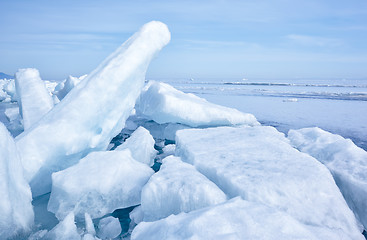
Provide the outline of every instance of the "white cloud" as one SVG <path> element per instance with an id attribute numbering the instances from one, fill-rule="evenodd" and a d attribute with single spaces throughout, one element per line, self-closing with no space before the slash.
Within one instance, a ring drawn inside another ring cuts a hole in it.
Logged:
<path id="1" fill-rule="evenodd" d="M 301 35 L 295 34 L 291 34 L 286 36 L 287 38 L 288 39 L 298 44 L 304 45 L 307 46 L 329 47 L 336 47 L 344 45 L 344 42 L 340 39 L 332 38 L 328 38 L 316 36 Z"/>

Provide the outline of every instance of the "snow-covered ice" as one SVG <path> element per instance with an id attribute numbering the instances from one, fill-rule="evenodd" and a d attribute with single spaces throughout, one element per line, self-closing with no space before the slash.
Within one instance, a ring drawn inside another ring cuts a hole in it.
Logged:
<path id="1" fill-rule="evenodd" d="M 262 203 L 287 213 L 302 223 L 312 226 L 312 230 L 319 239 L 362 239 L 363 237 L 359 231 L 356 219 L 346 203 L 327 168 L 315 159 L 292 148 L 285 136 L 274 128 L 260 126 L 256 127 L 243 127 L 239 128 L 227 127 L 222 127 L 206 129 L 191 129 L 178 131 L 176 135 L 176 154 L 181 156 L 183 160 L 195 165 L 197 169 L 220 187 L 229 197 L 240 196 L 249 201 Z"/>
<path id="2" fill-rule="evenodd" d="M 84 158 L 77 164 L 62 171 L 58 172 L 52 174 L 52 190 L 48 206 L 48 210 L 54 213 L 58 219 L 63 219 L 69 212 L 73 212 L 77 218 L 84 218 L 84 214 L 88 213 L 93 219 L 101 217 L 108 213 L 112 213 L 115 209 L 124 208 L 140 204 L 141 198 L 141 191 L 143 187 L 147 182 L 154 171 L 145 164 L 139 162 L 133 159 L 129 150 L 126 149 L 121 151 L 92 152 Z"/>
<path id="3" fill-rule="evenodd" d="M 311 155 L 327 166 L 333 175 L 336 182 L 349 206 L 354 212 L 364 226 L 367 230 L 367 152 L 357 146 L 349 139 L 345 139 L 338 135 L 327 132 L 319 128 L 303 128 L 305 129 L 293 130 L 289 130 L 288 137 L 293 145 L 301 151 Z"/>
<path id="4" fill-rule="evenodd" d="M 102 239 L 112 239 L 117 237 L 121 232 L 121 228 L 119 220 L 116 218 L 110 216 L 100 220 L 98 226 L 98 237 L 100 237 Z"/>
<path id="5" fill-rule="evenodd" d="M 243 113 L 235 109 L 221 106 L 209 102 L 192 94 L 187 94 L 180 91 L 165 83 L 160 82 L 150 81 L 145 87 L 140 96 L 136 106 L 137 113 L 160 124 L 167 123 L 181 123 L 192 127 L 205 126 L 210 126 L 233 125 L 239 124 L 256 125 L 260 125 L 252 114 Z"/>
<path id="6" fill-rule="evenodd" d="M 170 33 L 166 25 L 160 22 L 153 21 L 144 25 L 140 30 L 130 38 L 91 73 L 68 93 L 62 101 L 58 104 L 30 129 L 24 132 L 15 139 L 20 153 L 25 172 L 26 179 L 30 182 L 33 196 L 37 196 L 49 192 L 51 188 L 51 173 L 61 170 L 76 163 L 81 158 L 92 151 L 105 150 L 112 138 L 120 132 L 132 110 L 144 84 L 146 70 L 151 60 L 170 40 Z"/>
<path id="7" fill-rule="evenodd" d="M 57 225 L 50 231 L 45 235 L 44 239 L 51 240 L 80 240 L 81 238 L 77 230 L 77 226 L 75 224 L 75 219 L 74 215 L 71 211 L 65 218 L 63 221 L 62 221 Z"/>
<path id="8" fill-rule="evenodd" d="M 39 70 L 32 68 L 28 68 L 24 69 L 20 69 L 16 72 L 15 77 L 15 82 L 16 90 L 18 98 L 18 103 L 21 115 L 23 119 L 23 125 L 25 130 L 29 129 L 33 125 L 39 121 L 43 116 L 53 108 L 53 101 L 51 96 L 46 88 L 45 84 L 40 77 Z"/>
<path id="9" fill-rule="evenodd" d="M 154 146 L 155 142 L 153 138 L 150 134 L 148 130 L 142 127 L 138 127 L 132 134 L 124 143 L 118 146 L 115 150 L 116 151 L 122 150 L 125 149 L 129 149 L 134 159 L 138 161 L 146 164 L 149 166 L 153 166 L 154 164 L 154 159 L 157 153 L 157 152 L 154 148 Z"/>
<path id="10" fill-rule="evenodd" d="M 30 231 L 34 221 L 34 215 L 31 203 L 32 200 L 30 188 L 23 175 L 23 168 L 17 152 L 16 146 L 13 138 L 4 125 L 0 121 L 0 197 L 0 239 L 5 239 Z"/>
<path id="11" fill-rule="evenodd" d="M 162 240 L 169 239 L 181 240 L 186 239 L 214 239 L 243 240 L 241 239 L 256 240 L 260 239 L 267 240 L 286 240 L 305 239 L 303 240 L 322 239 L 309 230 L 307 225 L 301 223 L 285 213 L 259 203 L 245 201 L 238 197 L 221 204 L 188 213 L 182 213 L 178 215 L 172 215 L 164 219 L 154 222 L 142 222 L 133 230 L 131 240 L 154 240 L 158 239 Z"/>
<path id="12" fill-rule="evenodd" d="M 196 170 L 192 165 L 182 162 L 179 157 L 169 156 L 163 160 L 163 163 L 159 171 L 153 175 L 143 189 L 141 199 L 141 206 L 144 216 L 144 221 L 155 221 L 167 217 L 172 214 L 178 214 L 182 212 L 187 212 L 213 205 L 226 201 L 226 196 L 214 183 L 210 181 L 203 175 Z"/>

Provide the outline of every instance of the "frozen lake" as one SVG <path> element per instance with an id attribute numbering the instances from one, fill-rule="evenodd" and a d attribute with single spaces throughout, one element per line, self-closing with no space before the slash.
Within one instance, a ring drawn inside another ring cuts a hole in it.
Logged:
<path id="1" fill-rule="evenodd" d="M 262 124 L 275 126 L 281 131 L 287 133 L 289 129 L 296 129 L 306 127 L 312 127 L 316 126 L 351 139 L 360 147 L 367 149 L 367 80 L 295 80 L 253 80 L 219 79 L 196 79 L 192 80 L 182 79 L 157 79 L 157 80 L 166 82 L 172 85 L 176 88 L 187 93 L 192 93 L 206 99 L 211 102 L 229 107 L 232 107 L 244 112 L 252 113 Z"/>

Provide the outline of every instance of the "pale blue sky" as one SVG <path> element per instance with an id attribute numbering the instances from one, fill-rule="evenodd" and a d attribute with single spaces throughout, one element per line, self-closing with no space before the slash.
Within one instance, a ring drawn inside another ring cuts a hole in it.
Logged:
<path id="1" fill-rule="evenodd" d="M 124 1 L 111 0 L 105 1 L 87 1 L 65 0 L 61 1 L 37 0 L 0 0 L 0 71 L 13 75 L 19 67 L 37 67 L 44 79 L 65 79 L 69 74 L 77 76 L 90 72 L 105 58 L 145 23 L 152 20 L 159 20 L 167 24 L 172 34 L 171 42 L 152 63 L 148 72 L 148 78 L 167 78 L 171 77 L 190 78 L 294 78 L 298 77 L 333 78 L 367 78 L 367 0 L 304 0 L 300 1 L 290 0 L 220 0 L 158 1 L 146 0 Z"/>

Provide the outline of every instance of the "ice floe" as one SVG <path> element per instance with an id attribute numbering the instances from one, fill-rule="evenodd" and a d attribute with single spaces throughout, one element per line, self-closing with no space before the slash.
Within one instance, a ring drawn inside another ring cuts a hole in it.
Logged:
<path id="1" fill-rule="evenodd" d="M 311 155 L 327 166 L 333 175 L 336 182 L 349 206 L 354 212 L 364 226 L 367 230 L 367 152 L 357 146 L 349 139 L 345 139 L 338 135 L 327 132 L 319 128 L 303 128 L 305 129 L 293 130 L 289 130 L 288 137 L 293 145 L 301 151 Z"/>

